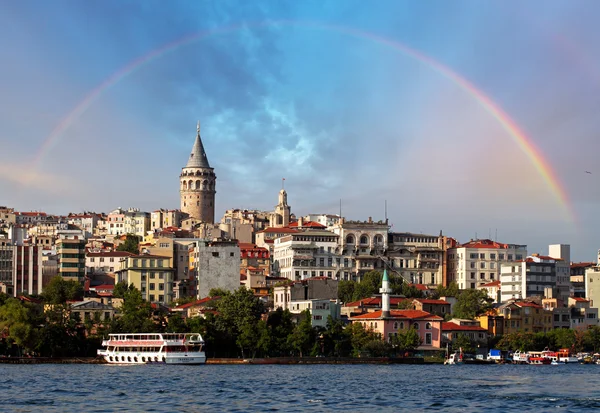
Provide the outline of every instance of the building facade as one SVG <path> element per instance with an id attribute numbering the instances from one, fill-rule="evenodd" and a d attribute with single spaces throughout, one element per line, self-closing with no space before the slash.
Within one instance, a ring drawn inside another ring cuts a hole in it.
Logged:
<path id="1" fill-rule="evenodd" d="M 85 251 L 86 241 L 78 236 L 64 235 L 58 239 L 56 244 L 59 266 L 59 275 L 65 279 L 83 282 L 86 272 L 86 262 Z"/>
<path id="2" fill-rule="evenodd" d="M 189 269 L 195 278 L 196 282 L 196 294 L 198 299 L 203 298 L 208 296 L 211 289 L 219 288 L 228 291 L 234 291 L 240 287 L 240 249 L 236 241 L 197 241 L 190 249 L 189 255 L 190 259 Z"/>
<path id="3" fill-rule="evenodd" d="M 527 249 L 525 245 L 505 244 L 500 243 L 487 239 L 479 239 L 462 244 L 448 250 L 448 282 L 456 282 L 459 289 L 475 289 L 478 285 L 485 284 L 499 279 L 500 267 L 503 263 L 506 263 L 523 260 L 527 255 Z"/>
<path id="4" fill-rule="evenodd" d="M 408 233 L 389 233 L 388 240 L 387 261 L 393 271 L 403 277 L 408 283 L 423 284 L 434 287 L 443 283 L 446 253 L 444 246 L 444 238 L 441 233 L 437 236 Z"/>
<path id="5" fill-rule="evenodd" d="M 216 190 L 216 176 L 208 161 L 200 135 L 200 123 L 198 122 L 196 138 L 189 158 L 187 163 L 180 175 L 180 193 L 181 211 L 188 215 L 190 218 L 194 218 L 206 223 L 214 223 L 215 198 Z"/>
<path id="6" fill-rule="evenodd" d="M 141 292 L 142 296 L 146 301 L 159 303 L 167 305 L 173 301 L 173 269 L 171 265 L 171 258 L 146 254 L 128 256 L 120 259 L 119 269 L 116 274 L 115 283 L 124 282 L 128 285 L 132 284 Z"/>
<path id="7" fill-rule="evenodd" d="M 513 299 L 520 299 L 536 297 L 541 298 L 546 297 L 550 298 L 556 296 L 557 291 L 557 285 L 556 266 L 559 261 L 551 257 L 534 254 L 519 262 L 510 263 L 501 265 L 501 301 L 506 302 Z"/>

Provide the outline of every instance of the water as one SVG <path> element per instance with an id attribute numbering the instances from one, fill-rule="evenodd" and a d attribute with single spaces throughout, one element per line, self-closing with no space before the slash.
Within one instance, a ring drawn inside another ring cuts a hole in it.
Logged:
<path id="1" fill-rule="evenodd" d="M 0 411 L 31 412 L 103 412 L 126 411 L 161 412 L 280 411 L 290 412 L 309 411 L 334 411 L 357 412 L 370 411 L 435 410 L 447 412 L 518 410 L 522 412 L 571 412 L 594 411 L 600 408 L 600 366 L 591 365 L 527 366 L 497 365 L 481 365 L 447 366 L 439 365 L 318 365 L 266 366 L 244 365 L 165 366 L 157 365 L 125 366 L 90 365 L 0 365 Z"/>

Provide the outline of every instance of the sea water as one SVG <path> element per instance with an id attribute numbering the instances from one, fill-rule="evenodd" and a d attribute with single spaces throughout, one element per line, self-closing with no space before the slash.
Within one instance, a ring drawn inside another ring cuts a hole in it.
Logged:
<path id="1" fill-rule="evenodd" d="M 600 407 L 600 366 L 592 365 L 524 366 L 508 365 L 466 365 L 454 366 L 432 365 L 226 365 L 180 366 L 156 365 L 123 366 L 111 365 L 0 365 L 0 411 L 31 412 L 170 412 L 273 411 L 296 412 L 312 411 L 381 412 L 406 411 L 483 412 L 498 411 L 542 412 L 549 411 L 568 412 L 597 411 Z"/>

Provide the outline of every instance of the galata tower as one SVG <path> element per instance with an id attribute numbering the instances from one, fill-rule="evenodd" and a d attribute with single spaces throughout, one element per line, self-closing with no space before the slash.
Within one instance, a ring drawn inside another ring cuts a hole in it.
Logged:
<path id="1" fill-rule="evenodd" d="M 206 223 L 214 223 L 214 218 L 216 186 L 216 176 L 213 169 L 210 166 L 202 142 L 200 134 L 200 123 L 198 122 L 197 129 L 197 133 L 188 162 L 182 170 L 180 177 L 180 187 L 181 211 L 188 214 L 190 218 L 194 218 Z"/>

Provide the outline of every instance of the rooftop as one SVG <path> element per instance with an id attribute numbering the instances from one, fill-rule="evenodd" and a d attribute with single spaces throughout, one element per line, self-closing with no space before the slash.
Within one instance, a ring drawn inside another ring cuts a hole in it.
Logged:
<path id="1" fill-rule="evenodd" d="M 440 321 L 444 319 L 442 318 L 424 311 L 414 310 L 391 310 L 388 318 L 412 320 L 417 319 L 424 319 L 429 320 Z M 382 319 L 382 310 L 378 310 L 373 312 L 363 314 L 356 316 L 350 318 L 352 319 Z"/>

